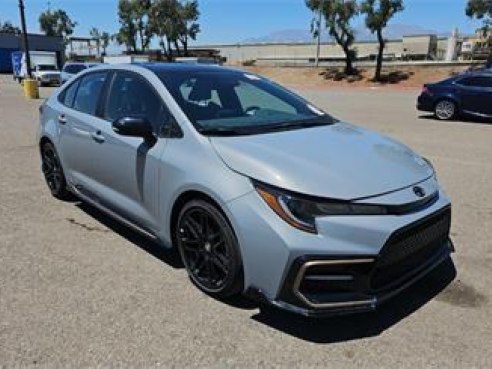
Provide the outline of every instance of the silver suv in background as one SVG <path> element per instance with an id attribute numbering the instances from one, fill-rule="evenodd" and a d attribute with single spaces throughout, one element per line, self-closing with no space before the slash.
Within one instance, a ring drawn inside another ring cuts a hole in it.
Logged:
<path id="1" fill-rule="evenodd" d="M 90 68 L 100 65 L 100 63 L 84 63 L 70 62 L 65 64 L 62 70 L 61 75 L 61 82 L 62 84 L 66 82 L 75 76 L 75 75 L 84 70 Z"/>
<path id="2" fill-rule="evenodd" d="M 258 75 L 222 67 L 179 64 L 143 64 L 136 65 L 104 66 L 84 71 L 52 95 L 41 107 L 39 142 L 44 176 L 53 196 L 63 199 L 73 194 L 167 248 L 177 247 L 192 282 L 209 295 L 221 298 L 247 293 L 282 308 L 305 315 L 368 311 L 418 280 L 450 256 L 452 245 L 450 240 L 451 210 L 450 201 L 438 183 L 434 169 L 430 162 L 400 143 L 376 133 L 338 120 L 292 92 Z"/>

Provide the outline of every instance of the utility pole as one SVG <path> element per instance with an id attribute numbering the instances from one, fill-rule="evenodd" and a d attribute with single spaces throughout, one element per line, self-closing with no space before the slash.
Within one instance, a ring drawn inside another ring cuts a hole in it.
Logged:
<path id="1" fill-rule="evenodd" d="M 24 47 L 26 62 L 27 70 L 27 74 L 29 78 L 32 78 L 31 69 L 31 63 L 29 49 L 27 30 L 25 18 L 25 11 L 24 4 L 23 0 L 19 0 L 19 9 L 20 13 L 21 23 L 23 38 Z"/>
<path id="2" fill-rule="evenodd" d="M 315 66 L 318 67 L 319 65 L 320 54 L 321 40 L 321 33 L 322 13 L 322 7 L 321 5 L 318 13 L 317 30 L 317 44 L 315 62 Z"/>

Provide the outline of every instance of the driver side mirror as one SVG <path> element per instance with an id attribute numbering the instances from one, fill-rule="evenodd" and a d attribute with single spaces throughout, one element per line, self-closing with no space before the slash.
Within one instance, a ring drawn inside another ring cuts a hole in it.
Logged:
<path id="1" fill-rule="evenodd" d="M 124 136 L 137 137 L 141 137 L 147 140 L 148 139 L 154 138 L 153 131 L 152 127 L 150 123 L 146 118 L 142 117 L 124 117 L 116 120 L 112 125 L 113 131 L 120 135 Z"/>

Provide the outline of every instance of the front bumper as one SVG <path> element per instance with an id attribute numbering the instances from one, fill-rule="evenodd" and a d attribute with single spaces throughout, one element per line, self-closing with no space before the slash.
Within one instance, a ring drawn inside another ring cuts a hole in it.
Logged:
<path id="1" fill-rule="evenodd" d="M 386 301 L 422 278 L 449 257 L 454 248 L 449 238 L 451 219 L 451 209 L 448 207 L 429 216 L 394 233 L 377 256 L 328 258 L 320 256 L 304 256 L 295 260 L 285 280 L 280 294 L 277 299 L 270 301 L 273 305 L 307 316 L 317 316 L 343 314 L 375 310 L 378 305 Z"/>
<path id="2" fill-rule="evenodd" d="M 58 76 L 42 76 L 39 78 L 39 82 L 48 85 L 52 85 L 52 84 L 56 85 L 60 85 L 61 83 L 61 78 Z"/>

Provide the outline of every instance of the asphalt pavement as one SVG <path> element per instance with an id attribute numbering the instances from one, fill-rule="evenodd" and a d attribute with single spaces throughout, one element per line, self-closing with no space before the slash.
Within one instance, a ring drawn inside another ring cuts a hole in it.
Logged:
<path id="1" fill-rule="evenodd" d="M 57 201 L 50 196 L 41 174 L 36 133 L 39 101 L 27 101 L 22 96 L 20 87 L 7 76 L 0 76 L 0 366 L 38 365 L 52 367 L 110 366 L 241 367 L 386 367 L 390 368 L 441 367 L 492 367 L 492 124 L 465 122 L 439 122 L 415 111 L 416 92 L 385 90 L 305 90 L 299 91 L 338 118 L 377 130 L 403 142 L 434 162 L 440 180 L 453 202 L 452 237 L 457 250 L 453 264 L 447 263 L 416 286 L 398 296 L 376 313 L 316 320 L 311 320 L 266 308 L 244 299 L 223 302 L 212 299 L 199 291 L 191 284 L 175 253 L 165 251 L 84 204 Z M 43 88 L 41 94 L 46 97 L 53 89 Z"/>

